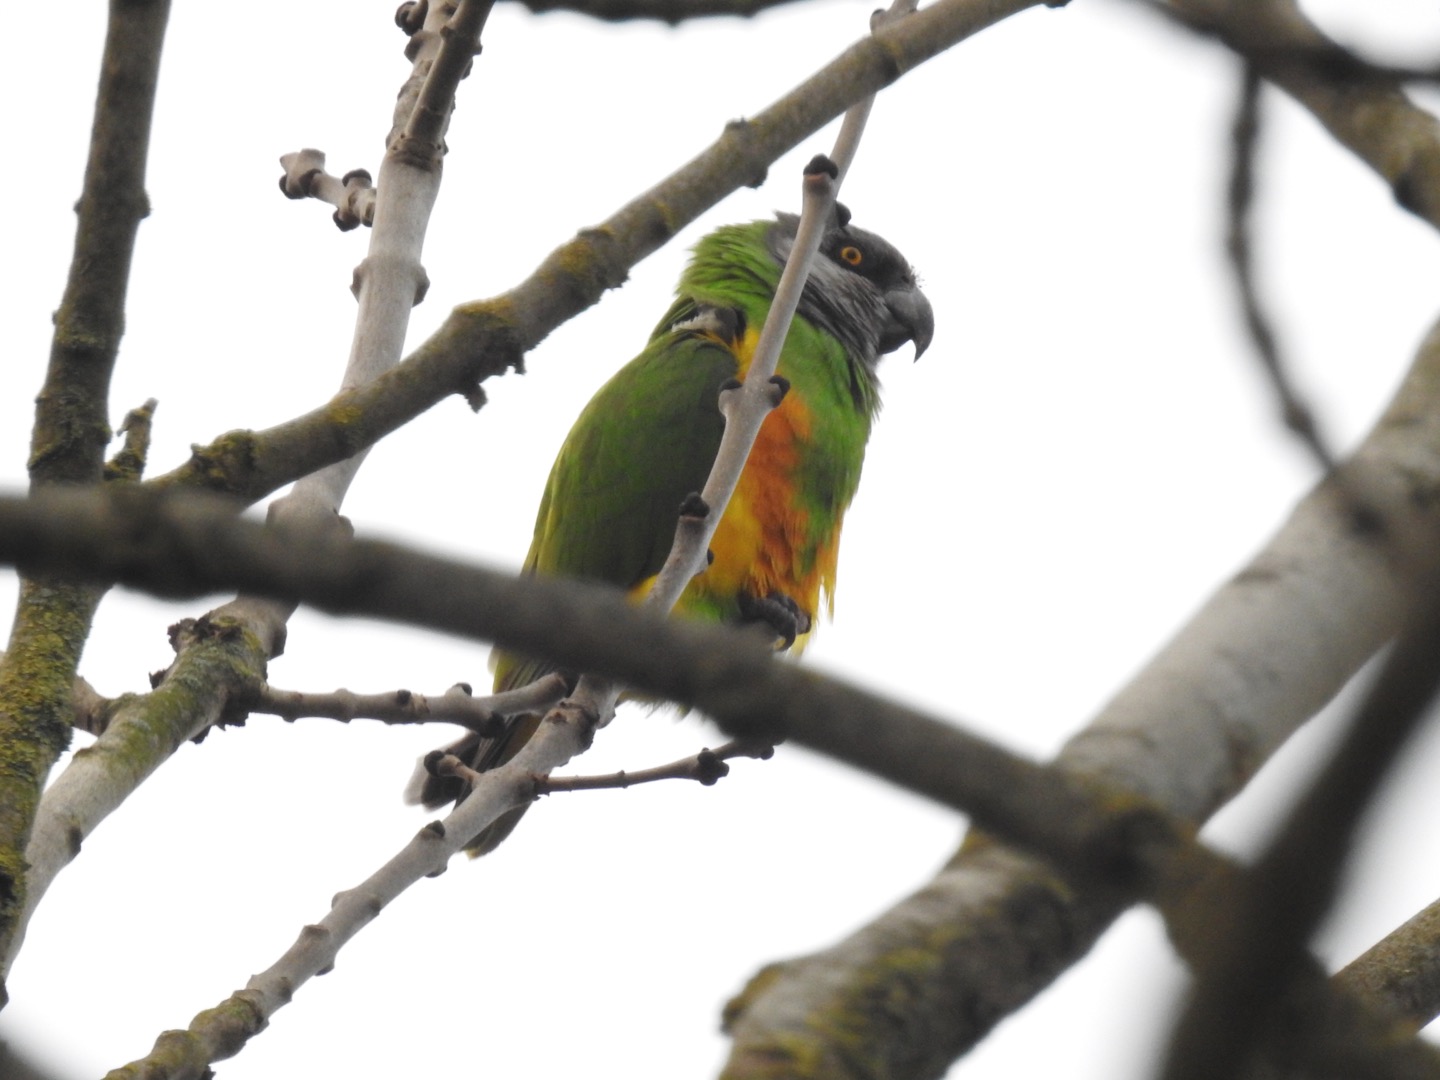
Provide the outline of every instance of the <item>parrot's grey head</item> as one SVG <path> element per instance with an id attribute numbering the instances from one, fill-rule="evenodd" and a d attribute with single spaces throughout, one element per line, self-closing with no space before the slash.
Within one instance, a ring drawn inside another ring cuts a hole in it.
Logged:
<path id="1" fill-rule="evenodd" d="M 849 211 L 839 204 L 824 234 L 800 303 L 799 314 L 839 339 L 850 354 L 872 369 L 881 354 L 892 352 L 907 341 L 914 342 L 916 360 L 925 351 L 934 336 L 933 308 L 919 288 L 911 265 L 895 247 L 877 235 L 849 224 Z M 780 213 L 766 238 L 772 255 L 783 265 L 793 246 L 800 220 L 795 215 Z"/>

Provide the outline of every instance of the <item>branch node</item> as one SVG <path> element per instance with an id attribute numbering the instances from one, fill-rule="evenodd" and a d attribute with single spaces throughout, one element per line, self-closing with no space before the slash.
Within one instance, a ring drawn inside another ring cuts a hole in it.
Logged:
<path id="1" fill-rule="evenodd" d="M 702 521 L 708 518 L 711 509 L 699 492 L 689 492 L 682 501 L 679 508 L 679 516 L 683 519 Z"/>
<path id="2" fill-rule="evenodd" d="M 407 36 L 416 34 L 423 26 L 428 12 L 428 0 L 410 0 L 400 5 L 394 16 L 395 23 Z"/>

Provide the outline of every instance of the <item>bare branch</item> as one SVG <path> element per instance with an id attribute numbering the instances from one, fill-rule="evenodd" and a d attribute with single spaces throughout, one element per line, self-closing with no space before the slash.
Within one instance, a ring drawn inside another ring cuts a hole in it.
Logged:
<path id="1" fill-rule="evenodd" d="M 1337 982 L 1366 998 L 1389 1007 L 1400 1021 L 1417 1030 L 1440 1014 L 1440 900 L 1436 900 L 1335 975 Z"/>
<path id="2" fill-rule="evenodd" d="M 1216 942 L 1204 954 L 1191 1000 L 1176 1029 L 1163 1075 L 1171 1080 L 1199 1080 L 1236 1074 L 1257 1043 L 1274 1040 L 1289 1029 L 1275 1020 L 1290 996 L 1286 991 L 1301 969 L 1310 967 L 1305 946 L 1331 904 L 1358 820 L 1413 731 L 1428 712 L 1440 687 L 1440 590 L 1433 565 L 1429 583 L 1417 590 L 1409 625 L 1391 650 L 1384 667 L 1323 772 L 1290 813 L 1282 829 L 1231 898 L 1210 907 Z M 1335 1048 L 1347 1042 L 1328 1033 L 1326 1055 L 1336 1067 Z M 1335 1067 L 1338 1074 L 1355 1073 L 1353 1068 Z M 1298 1048 L 1284 1045 L 1283 1054 Z"/>
<path id="3" fill-rule="evenodd" d="M 769 8 L 791 3 L 796 0 L 519 0 L 527 9 L 536 14 L 558 11 L 569 11 L 606 21 L 655 20 L 674 25 L 697 18 L 733 16 L 749 18 Z"/>
<path id="4" fill-rule="evenodd" d="M 476 402 L 480 382 L 521 365 L 524 354 L 559 325 L 595 303 L 606 290 L 622 284 L 629 269 L 730 193 L 763 177 L 768 165 L 850 106 L 971 35 L 1018 12 L 1038 5 L 1042 0 L 943 0 L 862 40 L 774 104 L 749 120 L 733 122 L 710 148 L 606 220 L 553 251 L 529 278 L 500 298 L 458 306 L 441 327 L 393 372 L 340 394 L 319 409 L 261 432 L 235 431 L 194 450 L 191 461 L 149 482 L 157 486 L 194 485 L 253 501 L 318 468 L 351 457 L 453 393 Z"/>
<path id="5" fill-rule="evenodd" d="M 709 544 L 730 501 L 760 429 L 772 410 L 779 405 L 787 389 L 775 379 L 780 354 L 836 201 L 842 180 L 857 150 L 873 101 L 873 93 L 858 100 L 847 112 L 830 159 L 818 155 L 805 168 L 802 185 L 802 210 L 794 241 L 742 383 L 722 392 L 719 405 L 727 424 L 694 513 L 682 512 L 673 546 L 646 597 L 646 603 L 662 613 L 671 610 L 692 579 L 705 568 Z M 915 0 L 895 0 L 889 12 L 877 12 L 872 19 L 872 33 L 898 23 L 902 16 L 913 14 Z"/>
<path id="6" fill-rule="evenodd" d="M 46 791 L 25 854 L 28 865 L 26 896 L 4 961 L 7 969 L 21 946 L 28 921 L 58 873 L 76 857 L 85 838 L 179 746 L 209 726 L 229 717 L 234 702 L 252 698 L 263 680 L 266 655 L 255 638 L 232 619 L 184 620 L 170 629 L 177 657 L 151 694 L 122 696 L 108 705 L 104 730 L 86 753 L 76 756 Z"/>
<path id="7" fill-rule="evenodd" d="M 253 499 L 319 467 L 348 459 L 450 393 L 478 394 L 478 379 L 520 362 L 519 340 L 531 344 L 624 278 L 624 268 L 656 248 L 677 229 L 745 180 L 864 91 L 877 89 L 970 34 L 1035 4 L 1038 0 L 943 0 L 937 5 L 860 43 L 774 106 L 750 121 L 731 125 L 720 141 L 664 184 L 626 206 L 606 224 L 585 233 L 550 256 L 526 283 L 490 304 L 463 307 L 399 369 L 342 392 L 322 409 L 263 433 L 234 432 L 195 452 L 186 466 L 146 483 L 159 489 L 192 484 Z M 235 707 L 227 702 L 188 715 L 183 732 L 142 742 L 147 749 L 129 770 L 104 777 L 103 783 L 56 784 L 51 790 L 78 802 L 58 804 L 47 829 L 45 864 L 51 877 L 74 855 L 63 839 L 92 829 L 177 746 Z M 282 647 L 287 607 L 243 597 L 213 614 L 224 621 L 252 628 L 265 655 Z M 353 462 L 314 489 L 318 504 L 347 485 Z M 580 712 L 601 713 L 581 700 Z M 517 339 L 517 326 L 531 337 Z M 245 676 L 260 678 L 259 666 Z"/>
<path id="8" fill-rule="evenodd" d="M 739 757 L 767 760 L 773 756 L 774 744 L 735 740 L 713 750 L 706 748 L 689 757 L 659 766 L 604 775 L 537 778 L 536 790 L 539 795 L 587 790 L 621 789 L 664 780 L 679 779 L 696 781 L 708 787 L 729 773 L 727 761 Z"/>
<path id="9" fill-rule="evenodd" d="M 291 606 L 271 599 L 244 595 L 188 625 L 217 633 L 235 654 L 218 658 L 211 653 L 183 655 L 165 676 L 171 683 L 115 712 L 112 722 L 91 753 L 73 762 L 44 796 L 32 841 L 25 851 L 33 893 L 18 910 L 19 928 L 0 934 L 8 968 L 23 938 L 24 924 L 53 877 L 76 856 L 80 841 L 186 740 L 241 710 L 263 680 L 266 659 L 282 651 Z M 438 188 L 442 136 L 456 84 L 466 71 L 493 0 L 464 0 L 457 6 L 449 0 L 436 0 L 415 38 L 415 67 L 398 100 L 396 119 L 402 134 L 391 133 L 390 148 L 381 171 L 382 187 L 370 252 L 356 273 L 359 312 L 342 388 L 364 384 L 394 366 L 400 355 L 411 306 L 424 293 L 425 277 L 419 258 L 425 225 Z M 338 509 L 365 453 L 361 452 L 300 479 L 291 491 L 270 507 L 269 522 L 282 536 L 300 527 L 347 531 Z M 208 668 L 187 670 L 187 661 L 202 654 Z M 411 120 L 417 110 L 428 113 L 422 121 Z"/>
<path id="10" fill-rule="evenodd" d="M 1284 738 L 1325 702 L 1399 627 L 1407 602 L 1407 572 L 1392 564 L 1354 512 L 1353 491 L 1382 492 L 1383 518 L 1398 534 L 1429 520 L 1405 499 L 1427 499 L 1440 483 L 1440 439 L 1432 381 L 1440 369 L 1440 331 L 1432 331 L 1394 401 L 1347 466 L 1359 487 L 1323 483 L 1298 508 L 1267 548 L 1198 614 L 1060 755 L 1062 764 L 1150 793 L 1176 812 L 1199 822 L 1239 788 Z M 769 967 L 731 1011 L 736 1058 L 789 1059 L 802 1046 L 824 1054 L 825 1033 L 844 1022 L 858 1054 L 895 1063 L 894 1076 L 935 1075 L 1080 958 L 1124 905 L 1102 889 L 1078 890 L 1036 861 L 988 844 L 962 849 L 934 881 L 846 939 L 821 952 Z M 1398 82 L 1323 61 L 1335 49 L 1288 1 L 1174 0 L 1169 6 L 1237 51 L 1314 113 L 1336 138 L 1385 178 L 1405 207 L 1440 228 L 1440 138 L 1435 119 L 1406 98 Z M 907 1028 L 898 1032 L 888 1013 L 859 1028 L 876 996 L 906 1002 Z M 917 947 L 934 953 L 930 979 L 917 982 L 911 960 Z M 818 1068 L 843 1076 L 843 1062 L 820 1056 Z"/>
<path id="11" fill-rule="evenodd" d="M 428 697 L 404 689 L 376 694 L 358 694 L 344 689 L 328 693 L 304 693 L 278 690 L 266 684 L 251 705 L 251 712 L 277 715 L 288 722 L 303 718 L 327 718 L 347 722 L 356 719 L 380 721 L 389 724 L 420 724 L 438 722 L 458 724 L 482 735 L 495 736 L 503 731 L 500 715 L 546 707 L 558 701 L 568 690 L 563 676 L 553 673 L 525 687 L 476 698 L 468 685 L 460 684 L 438 696 Z"/>
<path id="12" fill-rule="evenodd" d="M 659 620 L 613 591 L 535 577 L 513 579 L 369 541 L 340 543 L 324 532 L 307 544 L 294 535 L 280 545 L 273 533 L 193 503 L 124 488 L 101 498 L 66 492 L 25 500 L 0 500 L 0 554 L 50 566 L 82 557 L 94 574 L 119 576 L 131 584 L 213 588 L 221 582 L 312 601 L 325 610 L 400 618 L 455 632 L 494 637 L 504 646 L 553 657 L 698 706 L 746 740 L 787 736 L 969 813 L 987 830 L 1045 853 L 1084 881 L 1106 881 L 1126 894 L 1138 889 L 1180 917 L 1195 882 L 1226 882 L 1234 875 L 1220 859 L 1195 845 L 1187 829 L 1142 798 L 1096 787 L 1054 768 L 1029 763 L 955 727 L 831 679 L 774 662 L 770 652 L 748 634 L 723 627 Z M 335 951 L 408 884 L 436 871 L 486 823 L 532 796 L 536 778 L 583 749 L 596 718 L 574 711 L 553 718 L 511 763 L 483 776 L 484 781 L 439 828 L 430 828 L 360 888 L 342 895 L 326 919 L 231 1003 L 198 1018 L 190 1041 L 206 1055 L 234 1048 L 237 1031 L 217 1024 L 248 1002 L 247 1030 L 256 1030 L 299 984 L 332 963 Z M 1374 1022 L 1358 1011 L 1351 1041 L 1358 1049 L 1407 1056 L 1430 1054 L 1422 1045 L 1373 1043 Z M 1214 942 L 1182 933 L 1202 951 Z M 549 636 L 551 648 L 537 648 L 537 636 Z"/>
<path id="13" fill-rule="evenodd" d="M 1377 172 L 1389 184 L 1400 205 L 1440 229 L 1440 146 L 1434 117 L 1411 102 L 1404 90 L 1405 72 L 1395 74 L 1359 62 L 1315 27 L 1292 0 L 1173 0 L 1161 10 L 1179 17 L 1196 31 L 1212 36 L 1255 65 L 1262 75 L 1304 105 L 1340 143 Z"/>
<path id="14" fill-rule="evenodd" d="M 315 198 L 335 207 L 334 222 L 341 231 L 349 231 L 361 225 L 372 226 L 375 213 L 376 197 L 371 175 L 365 169 L 355 169 L 338 178 L 325 171 L 325 153 L 315 149 L 304 149 L 281 156 L 280 161 L 285 171 L 279 181 L 281 192 L 291 199 Z"/>
<path id="15" fill-rule="evenodd" d="M 1334 467 L 1334 456 L 1318 427 L 1314 414 L 1293 384 L 1279 346 L 1273 324 L 1263 306 L 1255 276 L 1252 251 L 1251 212 L 1253 207 L 1255 154 L 1259 131 L 1261 79 L 1254 65 L 1244 65 L 1240 98 L 1232 128 L 1233 159 L 1228 192 L 1229 225 L 1226 244 L 1246 325 L 1266 377 L 1279 404 L 1282 422 L 1304 445 L 1324 472 Z"/>
<path id="16" fill-rule="evenodd" d="M 103 476 L 103 452 L 109 441 L 108 397 L 111 375 L 123 330 L 125 301 L 136 234 L 149 209 L 144 180 L 160 55 L 169 9 L 168 0 L 141 0 L 111 6 L 74 247 L 65 292 L 56 317 L 48 370 L 37 403 L 29 464 L 32 487 L 98 483 Z M 0 742 L 8 766 L 0 774 L 0 938 L 0 954 L 9 952 L 26 899 L 26 851 L 44 779 L 70 738 L 69 696 L 100 594 L 92 588 L 26 578 L 0 672 Z M 0 1006 L 6 996 L 0 981 Z"/>
<path id="17" fill-rule="evenodd" d="M 1217 593 L 1061 753 L 1059 766 L 1150 797 L 1187 820 L 1199 823 L 1242 787 L 1277 747 L 1331 697 L 1399 628 L 1412 596 L 1413 563 L 1404 552 L 1419 545 L 1394 539 L 1427 535 L 1438 523 L 1425 492 L 1440 490 L 1440 330 L 1436 325 L 1386 412 L 1351 459 L 1307 496 L 1261 552 Z M 1113 890 L 1078 886 L 1038 861 L 992 844 L 966 845 L 934 880 L 871 923 L 825 950 L 768 967 L 729 1009 L 733 1066 L 814 1053 L 815 1069 L 843 1077 L 846 1065 L 830 1051 L 827 1034 L 841 1017 L 868 1057 L 895 1062 L 896 1077 L 934 1076 L 1082 956 L 1126 904 Z M 876 994 L 905 1002 L 906 1023 L 897 1029 L 893 1009 L 875 1010 Z M 1362 490 L 1378 518 L 1359 520 L 1351 495 Z M 917 978 L 912 961 L 918 948 L 932 957 L 925 978 Z"/>
<path id="18" fill-rule="evenodd" d="M 674 544 L 646 597 L 646 604 L 659 612 L 669 612 L 694 577 L 705 568 L 709 543 L 730 501 L 763 422 L 782 399 L 785 389 L 774 381 L 778 358 L 835 201 L 836 166 L 826 158 L 816 157 L 806 168 L 803 184 L 803 208 L 797 233 L 743 383 L 736 383 L 720 394 L 720 409 L 726 420 L 723 437 L 699 500 L 690 513 L 682 511 Z"/>

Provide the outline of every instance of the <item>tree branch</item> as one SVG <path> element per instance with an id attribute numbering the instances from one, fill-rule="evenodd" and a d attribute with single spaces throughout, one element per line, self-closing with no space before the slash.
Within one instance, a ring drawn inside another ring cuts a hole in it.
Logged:
<path id="1" fill-rule="evenodd" d="M 346 722 L 356 719 L 378 720 L 388 724 L 416 724 L 438 722 L 458 724 L 483 735 L 496 736 L 503 732 L 501 715 L 544 708 L 559 701 L 567 689 L 565 678 L 553 673 L 523 688 L 476 698 L 467 684 L 459 684 L 441 695 L 428 697 L 404 689 L 376 694 L 358 694 L 344 689 L 329 693 L 305 693 L 277 690 L 269 685 L 263 686 L 249 708 L 252 713 L 273 714 L 287 721 L 310 717 L 328 718 Z"/>
<path id="2" fill-rule="evenodd" d="M 1428 579 L 1416 593 L 1408 626 L 1389 653 L 1380 674 L 1320 776 L 1290 812 L 1280 832 L 1231 896 L 1208 906 L 1214 946 L 1203 951 L 1191 1000 L 1176 1028 L 1163 1075 L 1170 1080 L 1196 1080 L 1235 1075 L 1261 1042 L 1287 1058 L 1299 1051 L 1306 1035 L 1323 1035 L 1324 1054 L 1335 1074 L 1361 1074 L 1354 1065 L 1336 1067 L 1349 1042 L 1324 1026 L 1295 1038 L 1293 1025 L 1276 1022 L 1294 1002 L 1293 982 L 1313 965 L 1305 947 L 1332 903 L 1359 819 L 1416 726 L 1427 716 L 1440 685 L 1440 577 L 1433 556 Z"/>
<path id="3" fill-rule="evenodd" d="M 1227 203 L 1229 218 L 1226 245 L 1245 322 L 1262 369 L 1280 407 L 1281 418 L 1286 428 L 1304 445 L 1324 472 L 1334 467 L 1334 456 L 1318 427 L 1314 413 L 1293 384 L 1272 323 L 1261 300 L 1254 271 L 1251 226 L 1255 180 L 1255 155 L 1259 132 L 1261 79 L 1253 64 L 1244 65 L 1240 98 L 1232 128 L 1232 162 Z"/>
<path id="4" fill-rule="evenodd" d="M 791 3 L 796 0 L 519 0 L 527 9 L 536 14 L 558 11 L 570 11 L 604 21 L 657 20 L 673 26 L 697 18 L 732 16 L 749 18 L 769 8 Z"/>
<path id="5" fill-rule="evenodd" d="M 346 390 L 318 409 L 264 431 L 234 431 L 196 449 L 188 463 L 148 482 L 156 486 L 198 486 L 251 502 L 312 471 L 354 455 L 453 393 L 477 404 L 480 383 L 521 364 L 525 353 L 561 324 L 595 303 L 606 290 L 619 286 L 634 265 L 731 192 L 759 182 L 770 164 L 849 107 L 973 34 L 1012 15 L 1040 4 L 1041 0 L 943 0 L 858 42 L 791 92 L 749 120 L 732 122 L 714 144 L 600 225 L 586 230 L 551 253 L 529 278 L 502 296 L 457 307 L 443 325 L 396 369 L 365 385 Z"/>
<path id="6" fill-rule="evenodd" d="M 538 795 L 589 790 L 625 789 L 644 784 L 673 779 L 693 780 L 709 787 L 728 774 L 729 769 L 725 762 L 740 757 L 767 760 L 773 756 L 774 746 L 769 743 L 758 743 L 734 740 L 713 750 L 706 748 L 691 756 L 660 766 L 601 775 L 537 778 L 536 791 Z"/>
<path id="7" fill-rule="evenodd" d="M 25 854 L 29 865 L 25 901 L 6 949 L 5 964 L 7 970 L 20 949 L 29 920 L 57 874 L 78 855 L 83 840 L 180 746 L 199 732 L 229 716 L 233 703 L 255 697 L 265 668 L 266 653 L 257 639 L 233 619 L 203 619 L 178 622 L 170 631 L 177 657 L 149 695 L 124 695 L 109 704 L 107 726 L 87 752 L 77 756 L 47 789 Z"/>
<path id="8" fill-rule="evenodd" d="M 1401 626 L 1409 571 L 1391 563 L 1351 510 L 1355 490 L 1381 500 L 1384 519 L 1399 534 L 1430 519 L 1419 503 L 1440 490 L 1440 431 L 1433 420 L 1440 408 L 1440 341 L 1433 330 L 1394 401 L 1345 469 L 1349 482 L 1323 482 L 1298 508 L 1266 549 L 1207 605 L 1062 753 L 1059 763 L 1150 794 L 1184 817 L 1200 821 L 1240 788 L 1283 739 L 1315 712 Z M 852 1054 L 892 1061 L 894 1077 L 934 1076 L 1082 956 L 1124 907 L 1120 898 L 1095 889 L 1078 890 L 1036 861 L 988 844 L 963 849 L 931 883 L 835 947 L 765 969 L 730 1010 L 736 1044 L 731 1060 L 786 1060 L 799 1051 L 843 1076 L 846 1063 L 827 1056 L 828 1034 L 842 1025 Z M 1236 50 L 1314 113 L 1336 138 L 1384 177 L 1406 207 L 1440 228 L 1440 140 L 1434 118 L 1414 105 L 1392 78 L 1326 60 L 1340 51 L 1296 12 L 1293 3 L 1177 0 L 1169 6 Z M 930 954 L 923 974 L 913 966 L 917 948 Z"/>
<path id="9" fill-rule="evenodd" d="M 1368 999 L 1387 1005 L 1401 1022 L 1417 1031 L 1440 1013 L 1440 900 L 1436 900 L 1340 971 L 1335 977 L 1338 983 Z"/>
<path id="10" fill-rule="evenodd" d="M 1409 603 L 1415 565 L 1393 539 L 1425 535 L 1437 525 L 1430 498 L 1440 492 L 1440 331 L 1434 328 L 1392 403 L 1354 455 L 1304 499 L 1264 549 L 1216 594 L 1060 754 L 1059 767 L 1153 799 L 1175 814 L 1198 824 L 1241 788 L 1285 738 L 1324 704 L 1399 628 Z M 846 1076 L 847 1062 L 833 1055 L 829 1034 L 840 1023 L 866 1058 L 888 1061 L 895 1077 L 934 1076 L 1083 955 L 1126 904 L 1115 891 L 1078 886 L 1037 861 L 989 843 L 964 847 L 931 883 L 831 948 L 766 968 L 728 1009 L 734 1044 L 728 1076 L 802 1053 L 820 1073 Z M 1385 528 L 1358 518 L 1352 507 L 1358 490 Z M 927 957 L 922 971 L 915 967 L 917 949 Z"/>
<path id="11" fill-rule="evenodd" d="M 1195 31 L 1217 39 L 1251 63 L 1268 79 L 1309 110 L 1336 139 L 1387 181 L 1399 205 L 1440 229 L 1440 150 L 1434 117 L 1411 101 L 1404 91 L 1404 81 L 1417 73 L 1364 64 L 1324 35 L 1300 10 L 1293 0 L 1172 0 L 1160 10 L 1176 16 Z"/>
<path id="12" fill-rule="evenodd" d="M 74 246 L 65 292 L 57 314 L 46 379 L 38 397 L 29 464 L 32 488 L 64 484 L 95 484 L 102 478 L 104 450 L 109 441 L 108 398 L 110 379 L 123 330 L 124 306 L 136 233 L 148 209 L 144 180 L 160 55 L 169 9 L 168 0 L 112 0 Z M 26 900 L 26 850 L 45 777 L 71 737 L 69 696 L 100 595 L 94 588 L 54 579 L 24 578 L 7 651 L 0 663 L 0 742 L 7 765 L 0 773 L 0 954 L 8 953 Z M 0 1006 L 5 1003 L 4 966 L 0 968 Z"/>
<path id="13" fill-rule="evenodd" d="M 30 894 L 17 909 L 18 923 L 0 922 L 0 949 L 8 969 L 24 937 L 24 926 L 55 875 L 75 858 L 82 840 L 182 743 L 242 709 L 264 682 L 266 660 L 282 651 L 291 607 L 267 598 L 242 596 L 199 619 L 180 624 L 199 628 L 202 641 L 216 635 L 227 645 L 219 653 L 183 651 L 154 693 L 127 701 L 88 755 L 73 761 L 42 801 L 33 836 L 25 850 Z M 458 82 L 467 71 L 493 0 L 436 0 L 411 36 L 412 73 L 399 94 L 381 177 L 378 218 L 367 257 L 356 272 L 358 315 L 342 388 L 373 381 L 377 374 L 393 368 L 400 355 L 411 306 L 424 294 L 425 276 L 419 258 L 426 222 L 438 188 L 443 133 Z M 282 533 L 316 527 L 346 531 L 338 509 L 366 451 L 299 479 L 293 490 L 270 507 L 269 522 Z"/>
<path id="14" fill-rule="evenodd" d="M 0 499 L 0 555 L 49 568 L 79 562 L 90 573 L 169 593 L 230 585 L 311 602 L 325 611 L 376 615 L 497 640 L 504 647 L 548 656 L 569 667 L 586 667 L 703 709 L 746 740 L 787 736 L 967 812 L 984 828 L 1053 858 L 1081 880 L 1148 895 L 1168 911 L 1182 910 L 1193 883 L 1228 879 L 1232 872 L 1147 800 L 1100 788 L 1056 769 L 1032 764 L 952 726 L 833 680 L 778 662 L 753 636 L 723 627 L 657 620 L 613 591 L 535 577 L 513 579 L 369 541 L 337 542 L 328 532 L 279 542 L 272 532 L 231 519 L 225 510 L 123 489 L 102 500 L 62 492 L 26 501 Z M 409 883 L 434 872 L 484 824 L 532 795 L 534 776 L 568 760 L 585 743 L 585 718 L 547 725 L 512 763 L 494 772 L 438 829 L 429 829 L 360 889 L 342 895 L 319 933 L 307 932 L 288 956 L 215 1014 L 202 1014 L 189 1042 L 209 1055 L 233 1043 L 235 1031 L 211 1023 L 248 1001 L 253 1031 L 304 981 L 333 960 L 334 952 Z M 1409 1056 L 1428 1053 L 1423 1047 L 1368 1044 L 1356 1033 L 1351 1042 Z"/>

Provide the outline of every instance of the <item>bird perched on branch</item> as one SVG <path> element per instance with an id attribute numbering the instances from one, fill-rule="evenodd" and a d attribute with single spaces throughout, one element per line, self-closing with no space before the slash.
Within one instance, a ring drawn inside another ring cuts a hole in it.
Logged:
<path id="1" fill-rule="evenodd" d="M 821 243 L 776 369 L 785 395 L 765 421 L 711 543 L 712 564 L 690 583 L 675 607 L 684 614 L 716 621 L 758 623 L 773 630 L 778 647 L 804 646 L 822 602 L 831 607 L 843 515 L 857 490 L 867 440 L 879 405 L 878 357 L 913 341 L 917 360 L 933 336 L 933 313 L 906 258 L 883 238 L 849 224 L 849 212 L 838 205 Z M 744 378 L 797 232 L 798 217 L 780 213 L 775 220 L 722 227 L 700 240 L 678 284 L 677 298 L 642 351 L 599 389 L 573 426 L 550 472 L 525 565 L 526 572 L 597 579 L 642 595 L 662 566 L 674 539 L 681 503 L 704 487 L 725 427 L 718 403 L 722 388 Z M 497 739 L 471 735 L 448 750 L 481 771 L 505 763 L 531 738 L 540 717 L 525 714 Z M 523 686 L 553 669 L 543 661 L 500 653 L 494 666 L 497 691 Z M 426 775 L 411 796 L 432 809 L 465 793 L 459 778 Z M 469 846 L 474 855 L 492 850 L 513 828 L 523 809 L 503 815 Z"/>

